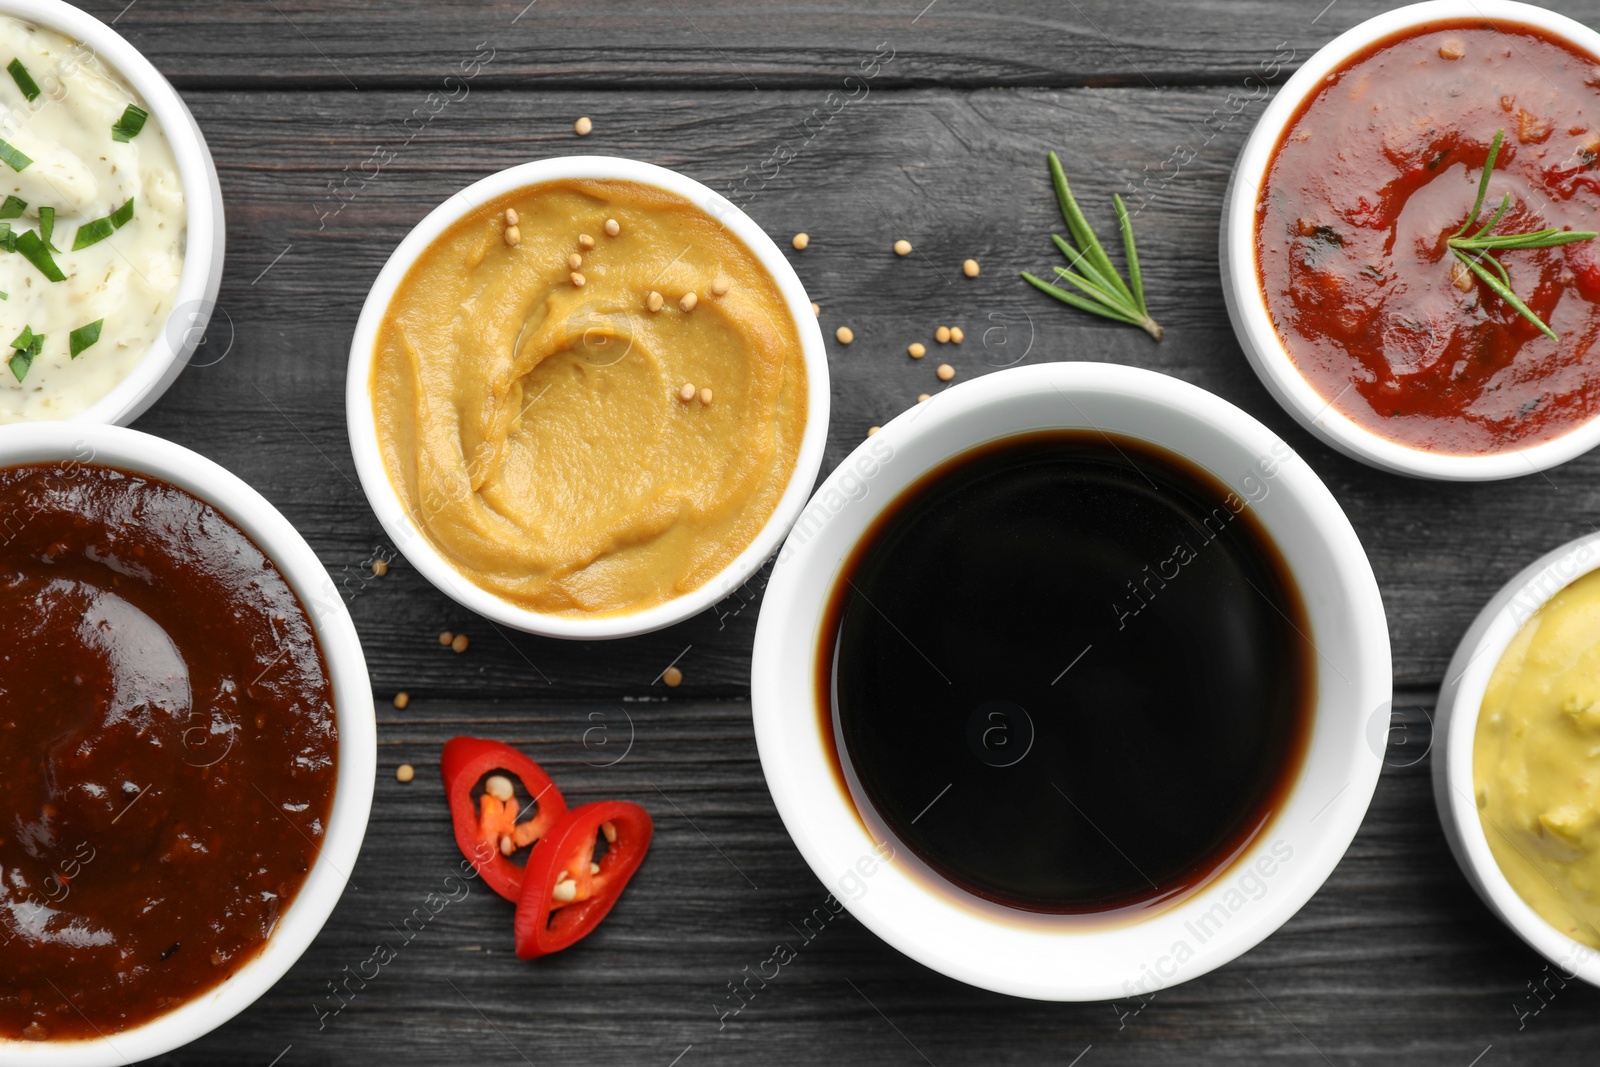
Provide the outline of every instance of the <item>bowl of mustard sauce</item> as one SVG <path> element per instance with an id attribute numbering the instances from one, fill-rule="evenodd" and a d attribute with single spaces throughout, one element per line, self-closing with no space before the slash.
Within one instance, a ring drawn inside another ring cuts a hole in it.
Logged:
<path id="1" fill-rule="evenodd" d="M 830 406 L 826 352 L 810 301 L 786 256 L 749 217 L 697 181 L 648 163 L 604 157 L 566 157 L 526 163 L 484 178 L 436 207 L 400 244 L 372 287 L 352 341 L 346 400 L 352 448 L 364 490 L 379 518 L 406 557 L 434 584 L 461 604 L 503 624 L 547 636 L 582 639 L 623 637 L 662 628 L 702 611 L 752 578 L 798 517 L 819 471 Z"/>
<path id="2" fill-rule="evenodd" d="M 1488 603 L 1462 639 L 1442 684 L 1435 731 L 1442 744 L 1431 765 L 1435 799 L 1451 850 L 1479 896 L 1520 937 L 1568 976 L 1600 985 L 1600 534 L 1591 534 L 1557 548 L 1518 574 Z"/>

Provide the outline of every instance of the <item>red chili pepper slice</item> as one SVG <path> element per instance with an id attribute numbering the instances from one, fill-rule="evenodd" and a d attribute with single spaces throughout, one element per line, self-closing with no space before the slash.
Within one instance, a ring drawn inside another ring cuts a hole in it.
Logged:
<path id="1" fill-rule="evenodd" d="M 520 959 L 531 959 L 565 949 L 588 935 L 605 917 L 644 858 L 653 833 L 653 823 L 647 811 L 637 804 L 612 800 L 583 805 L 568 812 L 535 847 L 527 865 L 523 891 L 515 916 L 516 951 Z M 599 834 L 605 837 L 609 848 L 597 863 L 592 860 Z"/>
<path id="2" fill-rule="evenodd" d="M 440 762 L 458 846 L 492 890 L 514 903 L 521 898 L 525 875 L 524 869 L 507 858 L 518 849 L 537 842 L 567 811 L 564 797 L 541 767 L 517 750 L 497 741 L 459 736 L 445 743 Z M 471 792 L 483 775 L 502 770 L 519 781 L 529 800 L 521 801 L 508 781 L 496 782 L 491 778 L 475 806 Z M 523 803 L 538 804 L 534 819 L 518 822 Z"/>

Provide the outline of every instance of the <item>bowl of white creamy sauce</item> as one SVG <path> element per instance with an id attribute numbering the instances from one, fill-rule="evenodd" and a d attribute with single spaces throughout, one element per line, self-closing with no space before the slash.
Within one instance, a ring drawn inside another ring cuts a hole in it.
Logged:
<path id="1" fill-rule="evenodd" d="M 57 0 L 0 0 L 0 418 L 0 423 L 47 420 L 129 423 L 172 383 L 202 339 L 220 278 L 223 248 L 222 206 L 215 168 L 199 128 L 169 83 L 131 46 L 103 23 Z"/>

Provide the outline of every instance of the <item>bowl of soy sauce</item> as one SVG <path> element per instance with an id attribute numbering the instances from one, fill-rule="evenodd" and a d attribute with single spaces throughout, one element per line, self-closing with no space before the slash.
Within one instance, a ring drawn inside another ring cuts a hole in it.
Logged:
<path id="1" fill-rule="evenodd" d="M 1392 679 L 1384 608 L 1365 552 L 1336 500 L 1292 449 L 1253 417 L 1210 393 L 1165 375 L 1082 361 L 1007 370 L 960 385 L 898 417 L 860 445 L 821 485 L 774 563 L 758 626 L 751 683 L 762 768 L 785 824 L 810 866 L 854 915 L 900 951 L 956 979 L 1004 993 L 1052 1001 L 1148 996 L 1232 960 L 1285 923 L 1317 890 L 1347 849 L 1375 788 L 1388 729 Z"/>

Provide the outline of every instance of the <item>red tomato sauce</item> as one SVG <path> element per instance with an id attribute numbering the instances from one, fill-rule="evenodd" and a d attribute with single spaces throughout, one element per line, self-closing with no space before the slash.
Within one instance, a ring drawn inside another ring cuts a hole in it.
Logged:
<path id="1" fill-rule="evenodd" d="M 1469 216 L 1491 142 L 1499 129 L 1506 131 L 1478 224 L 1487 223 L 1509 192 L 1512 207 L 1491 233 L 1521 233 L 1548 227 L 1600 231 L 1600 60 L 1530 27 L 1472 21 L 1432 25 L 1380 41 L 1338 70 L 1302 105 L 1277 146 L 1256 209 L 1257 272 L 1274 326 L 1297 368 L 1330 405 L 1379 436 L 1419 449 L 1448 454 L 1500 453 L 1556 438 L 1600 413 L 1600 365 L 1590 355 L 1600 329 L 1600 240 L 1498 253 L 1515 293 L 1560 336 L 1554 342 L 1483 283 L 1464 273 L 1445 243 Z"/>

